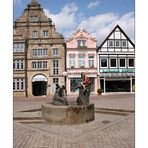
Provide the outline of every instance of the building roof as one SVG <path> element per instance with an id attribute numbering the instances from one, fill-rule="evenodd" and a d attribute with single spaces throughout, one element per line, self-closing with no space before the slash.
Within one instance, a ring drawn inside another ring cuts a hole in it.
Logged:
<path id="1" fill-rule="evenodd" d="M 100 50 L 103 45 L 108 39 L 114 31 L 118 28 L 124 35 L 133 46 L 135 49 L 135 45 L 131 40 L 122 29 L 118 24 L 116 26 L 110 33 L 102 43 L 97 49 L 97 53 L 99 50 L 99 48 Z"/>

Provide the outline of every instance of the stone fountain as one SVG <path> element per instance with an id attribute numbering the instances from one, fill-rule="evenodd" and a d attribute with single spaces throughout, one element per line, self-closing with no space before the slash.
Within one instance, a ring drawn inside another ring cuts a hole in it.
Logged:
<path id="1" fill-rule="evenodd" d="M 75 103 L 69 102 L 67 100 L 65 96 L 64 94 L 63 96 L 63 91 L 65 88 L 64 86 L 60 87 L 58 84 L 52 101 L 47 103 L 42 105 L 42 115 L 45 120 L 50 124 L 58 124 L 62 125 L 64 124 L 69 125 L 73 125 L 77 124 L 86 123 L 94 120 L 95 119 L 94 112 L 94 104 L 90 104 L 89 102 L 89 98 L 90 94 L 91 82 L 84 91 L 83 86 L 77 86 L 75 89 L 79 88 L 79 95 Z"/>

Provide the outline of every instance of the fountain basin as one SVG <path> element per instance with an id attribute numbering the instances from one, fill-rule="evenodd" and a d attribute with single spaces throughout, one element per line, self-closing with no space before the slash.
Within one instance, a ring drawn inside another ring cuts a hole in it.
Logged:
<path id="1" fill-rule="evenodd" d="M 60 106 L 53 105 L 52 103 L 47 103 L 42 105 L 42 115 L 43 117 L 48 123 L 53 124 L 58 124 L 63 125 L 61 124 L 73 125 L 77 124 L 86 123 L 94 120 L 95 116 L 94 115 L 94 104 L 82 105 L 83 106 L 77 105 Z"/>

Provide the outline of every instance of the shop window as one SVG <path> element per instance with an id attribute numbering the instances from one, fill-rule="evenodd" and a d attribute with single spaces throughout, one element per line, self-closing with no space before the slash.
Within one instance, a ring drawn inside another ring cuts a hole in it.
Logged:
<path id="1" fill-rule="evenodd" d="M 107 68 L 108 66 L 107 61 L 108 63 L 108 59 L 106 58 L 101 58 L 101 68 Z"/>
<path id="2" fill-rule="evenodd" d="M 110 59 L 110 67 L 115 68 L 117 67 L 117 63 L 116 59 Z"/>
<path id="3" fill-rule="evenodd" d="M 131 58 L 129 60 L 129 67 L 134 67 L 134 60 L 135 59 Z"/>
<path id="4" fill-rule="evenodd" d="M 126 60 L 124 59 L 119 59 L 119 67 L 124 67 L 122 68 L 126 67 Z"/>

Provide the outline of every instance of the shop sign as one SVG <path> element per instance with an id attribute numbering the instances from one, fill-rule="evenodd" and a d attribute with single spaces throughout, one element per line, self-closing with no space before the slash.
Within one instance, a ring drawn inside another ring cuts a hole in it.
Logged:
<path id="1" fill-rule="evenodd" d="M 126 73 L 135 72 L 135 71 L 134 67 L 133 69 L 100 69 L 100 71 L 101 73 L 106 72 L 120 73 Z"/>

